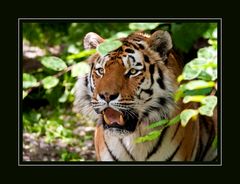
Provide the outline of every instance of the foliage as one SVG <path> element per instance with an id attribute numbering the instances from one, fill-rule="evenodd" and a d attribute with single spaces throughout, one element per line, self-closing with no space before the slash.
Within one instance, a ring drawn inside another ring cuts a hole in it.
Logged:
<path id="1" fill-rule="evenodd" d="M 87 120 L 83 116 L 74 114 L 70 109 L 66 110 L 62 109 L 53 110 L 49 107 L 47 108 L 41 108 L 37 111 L 38 110 L 33 110 L 30 112 L 23 112 L 23 124 L 25 132 L 33 133 L 37 134 L 37 138 L 43 137 L 46 143 L 55 143 L 61 140 L 61 144 L 66 145 L 61 149 L 59 150 L 59 154 L 60 160 L 67 161 L 71 161 L 82 160 L 83 162 L 84 158 L 80 155 L 79 155 L 74 152 L 68 151 L 67 148 L 78 147 L 82 147 L 85 141 L 91 138 L 92 140 L 92 133 L 88 132 L 83 136 L 80 134 L 75 133 L 79 126 L 87 126 Z M 80 121 L 83 122 L 82 125 L 76 124 Z"/>
<path id="2" fill-rule="evenodd" d="M 183 98 L 183 103 L 196 102 L 200 103 L 200 107 L 197 109 L 187 109 L 183 110 L 180 114 L 171 120 L 167 120 L 163 119 L 158 122 L 153 123 L 146 128 L 152 128 L 161 127 L 158 134 L 151 135 L 157 130 L 154 130 L 142 137 L 137 138 L 136 141 L 138 143 L 152 140 L 160 136 L 162 131 L 164 127 L 178 123 L 180 120 L 182 125 L 184 128 L 191 119 L 197 118 L 198 114 L 207 116 L 212 117 L 214 109 L 217 104 L 217 97 L 213 94 L 209 94 L 213 91 L 218 89 L 213 89 L 217 84 L 216 79 L 217 81 L 217 29 L 215 24 L 215 29 L 212 29 L 212 25 L 205 35 L 205 38 L 207 34 L 209 41 L 212 45 L 208 47 L 202 48 L 197 52 L 197 57 L 188 63 L 184 67 L 183 72 L 178 78 L 179 83 L 183 81 L 185 82 L 180 85 L 175 95 L 175 102 Z M 187 27 L 190 25 L 182 25 Z M 184 51 L 187 47 L 183 49 Z"/>
<path id="3" fill-rule="evenodd" d="M 38 84 L 37 80 L 33 75 L 25 73 L 23 73 L 23 88 L 26 89 L 32 87 L 38 86 Z"/>
<path id="4" fill-rule="evenodd" d="M 57 57 L 51 56 L 49 57 L 43 57 L 41 61 L 42 64 L 47 68 L 51 69 L 55 71 L 61 71 L 67 67 L 67 66 L 64 61 Z"/>
<path id="5" fill-rule="evenodd" d="M 198 90 L 203 89 L 207 90 L 211 89 L 217 91 L 213 88 L 218 84 L 216 83 L 217 77 L 217 38 L 215 32 L 217 32 L 217 28 L 214 29 L 213 35 L 209 41 L 211 43 L 214 45 L 200 49 L 197 54 L 197 58 L 191 61 L 185 65 L 182 75 L 179 76 L 178 81 L 180 82 L 183 80 L 187 81 L 179 87 L 175 97 L 177 101 L 181 97 L 183 97 L 183 103 L 195 102 L 199 102 L 201 105 L 197 110 L 187 109 L 181 113 L 180 118 L 181 116 L 181 122 L 184 127 L 192 117 L 199 114 L 209 116 L 213 116 L 213 111 L 217 104 L 217 97 L 213 94 L 205 93 L 207 94 L 197 94 Z M 185 93 L 186 90 L 190 91 L 195 90 L 195 94 L 191 96 Z M 200 78 L 202 80 L 196 80 Z"/>
<path id="6" fill-rule="evenodd" d="M 149 133 L 144 136 L 143 136 L 136 138 L 135 142 L 138 143 L 149 141 L 151 141 L 155 139 L 160 136 L 162 131 L 165 127 L 173 125 L 179 122 L 180 120 L 180 115 L 177 115 L 177 116 L 171 119 L 172 120 L 163 119 L 159 121 L 158 122 L 152 123 L 145 128 L 150 129 L 152 129 L 157 127 L 161 127 L 161 129 L 157 130 L 150 131 Z"/>
<path id="7" fill-rule="evenodd" d="M 116 40 L 105 40 L 104 42 L 100 44 L 97 48 L 97 50 L 100 54 L 104 56 L 105 55 L 111 51 L 112 51 L 120 47 L 122 44 L 120 41 Z"/>
<path id="8" fill-rule="evenodd" d="M 120 23 L 100 22 L 93 22 L 87 23 L 81 22 L 77 23 L 63 22 L 51 22 L 47 23 L 41 22 L 37 23 L 29 22 L 22 22 L 23 45 L 28 42 L 32 46 L 36 46 L 45 51 L 44 56 L 37 56 L 34 58 L 40 66 L 29 71 L 25 69 L 25 60 L 23 60 L 22 94 L 23 104 L 23 115 L 22 119 L 24 132 L 35 133 L 40 137 L 44 137 L 45 141 L 49 143 L 55 143 L 56 140 L 61 139 L 68 145 L 74 145 L 83 146 L 84 140 L 93 139 L 92 134 L 87 134 L 83 137 L 73 134 L 73 130 L 79 122 L 87 126 L 91 126 L 91 122 L 87 119 L 83 119 L 81 115 L 77 115 L 71 112 L 72 104 L 74 97 L 74 85 L 79 75 L 84 75 L 91 69 L 86 62 L 86 58 L 97 51 L 104 55 L 108 52 L 120 46 L 120 43 L 114 39 L 129 35 L 134 31 L 143 30 L 148 33 L 161 28 L 169 31 L 172 35 L 174 44 L 178 50 L 183 53 L 189 52 L 193 44 L 201 37 L 209 40 L 210 47 L 205 47 L 199 50 L 197 58 L 185 66 L 183 74 L 179 77 L 179 81 L 195 80 L 193 82 L 182 84 L 176 96 L 177 100 L 183 98 L 186 103 L 196 100 L 200 95 L 205 96 L 209 94 L 215 86 L 215 82 L 217 78 L 217 62 L 216 51 L 217 47 L 216 32 L 216 24 L 210 23 L 177 23 L 171 22 L 138 23 L 118 22 Z M 90 50 L 83 50 L 83 37 L 89 32 L 95 32 L 107 40 L 96 49 Z M 199 113 L 210 116 L 217 100 L 200 98 L 199 102 L 203 105 L 199 109 Z M 68 161 L 83 160 L 82 155 L 77 155 L 71 152 L 67 149 L 63 149 L 59 152 L 60 160 Z M 171 120 L 164 120 L 151 125 L 149 129 L 160 126 L 170 126 L 180 121 L 180 114 Z M 161 132 L 152 132 L 148 137 L 140 138 L 138 142 L 151 140 L 159 136 Z M 63 49 L 53 55 L 52 49 L 56 46 Z M 31 65 L 35 65 L 32 61 Z"/>
<path id="9" fill-rule="evenodd" d="M 188 52 L 188 51 L 197 39 L 204 35 L 206 35 L 210 32 L 212 31 L 212 27 L 216 28 L 216 24 L 212 23 L 213 24 L 199 23 L 191 23 L 185 24 L 173 23 L 171 29 L 171 30 L 173 37 L 175 46 L 184 52 Z"/>
<path id="10" fill-rule="evenodd" d="M 159 26 L 161 23 L 130 23 L 129 25 L 129 29 L 134 30 L 143 30 L 141 31 L 148 30 L 152 30 Z"/>

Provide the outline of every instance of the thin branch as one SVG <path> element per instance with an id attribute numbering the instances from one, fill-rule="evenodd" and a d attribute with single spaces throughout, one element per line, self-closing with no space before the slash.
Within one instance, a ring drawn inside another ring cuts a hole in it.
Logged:
<path id="1" fill-rule="evenodd" d="M 68 67 L 54 75 L 52 76 L 58 78 L 64 74 L 71 70 L 74 65 L 72 65 Z M 27 95 L 26 96 L 35 88 L 41 87 L 40 86 L 43 84 L 41 79 L 35 86 L 30 88 L 25 91 Z"/>

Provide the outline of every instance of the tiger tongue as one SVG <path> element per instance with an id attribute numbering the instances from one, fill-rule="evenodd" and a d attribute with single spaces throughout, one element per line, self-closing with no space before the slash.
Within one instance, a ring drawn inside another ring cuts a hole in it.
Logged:
<path id="1" fill-rule="evenodd" d="M 123 124 L 124 126 L 124 121 L 122 116 L 121 113 L 111 108 L 107 108 L 104 112 L 104 114 L 103 112 L 105 122 L 109 125 L 111 125 L 115 123 L 116 123 L 122 126 Z"/>

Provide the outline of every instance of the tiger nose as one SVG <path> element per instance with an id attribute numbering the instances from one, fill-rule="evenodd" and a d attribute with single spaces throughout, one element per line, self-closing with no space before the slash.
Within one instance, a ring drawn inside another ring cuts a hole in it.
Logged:
<path id="1" fill-rule="evenodd" d="M 106 92 L 107 93 L 103 93 L 99 94 L 100 98 L 106 101 L 107 102 L 109 102 L 115 99 L 119 96 L 119 93 L 114 94 L 110 94 Z"/>

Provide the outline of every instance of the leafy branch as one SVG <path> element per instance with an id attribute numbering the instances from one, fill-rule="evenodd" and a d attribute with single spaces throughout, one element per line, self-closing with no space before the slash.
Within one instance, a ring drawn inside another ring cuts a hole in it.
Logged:
<path id="1" fill-rule="evenodd" d="M 176 102 L 182 99 L 182 102 L 186 104 L 189 103 L 188 107 L 187 107 L 179 114 L 172 119 L 168 120 L 164 119 L 154 123 L 146 127 L 147 129 L 151 128 L 152 129 L 160 126 L 160 130 L 154 130 L 150 132 L 146 135 L 136 139 L 136 143 L 144 142 L 153 140 L 160 136 L 163 129 L 168 126 L 174 125 L 180 121 L 182 126 L 185 127 L 191 119 L 195 119 L 198 115 L 202 115 L 211 117 L 213 116 L 213 112 L 217 104 L 217 99 L 216 95 L 217 87 L 217 33 L 217 27 L 209 37 L 209 42 L 211 46 L 200 49 L 197 54 L 197 58 L 194 59 L 188 63 L 184 66 L 183 73 L 178 77 L 177 81 L 181 84 L 175 94 L 175 100 Z M 199 103 L 200 105 L 198 109 L 191 109 L 192 103 Z"/>
<path id="2" fill-rule="evenodd" d="M 50 89 L 53 88 L 58 85 L 59 81 L 59 77 L 70 71 L 73 73 L 71 73 L 72 77 L 75 77 L 82 73 L 86 73 L 89 69 L 89 67 L 86 63 L 82 62 L 74 64 L 70 66 L 67 66 L 63 60 L 59 58 L 54 56 L 49 56 L 51 57 L 43 57 L 41 61 L 44 67 L 56 71 L 60 71 L 52 76 L 48 76 L 44 78 L 39 81 L 32 75 L 31 74 L 23 73 L 23 99 L 35 88 L 42 86 L 46 89 Z M 90 51 L 86 52 L 84 51 L 77 54 L 74 54 L 67 57 L 67 59 L 77 58 L 81 58 L 91 54 L 96 51 Z"/>

